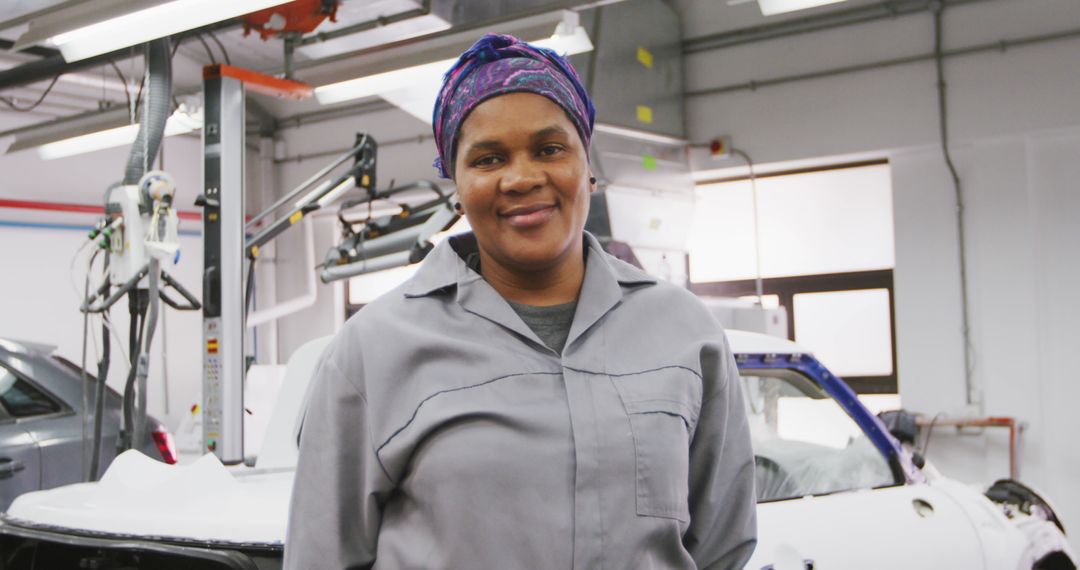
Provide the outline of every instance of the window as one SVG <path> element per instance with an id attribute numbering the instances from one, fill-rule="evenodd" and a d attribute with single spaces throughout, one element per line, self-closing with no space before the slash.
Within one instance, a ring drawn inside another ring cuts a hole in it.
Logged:
<path id="1" fill-rule="evenodd" d="M 8 370 L 0 368 L 0 402 L 11 417 L 24 418 L 61 412 L 61 406 L 28 382 L 16 376 Z"/>
<path id="2" fill-rule="evenodd" d="M 778 370 L 774 371 L 759 370 L 742 376 L 745 400 L 755 458 L 756 485 L 759 503 L 853 490 L 892 486 L 898 483 L 886 459 L 839 404 L 807 378 L 793 371 Z"/>
<path id="3" fill-rule="evenodd" d="M 749 180 L 739 179 L 702 184 L 696 189 L 698 201 L 689 243 L 691 290 L 702 296 L 756 297 L 756 276 L 760 265 L 764 307 L 785 307 L 788 317 L 788 336 L 813 352 L 822 362 L 860 394 L 895 394 L 897 390 L 892 269 L 894 265 L 891 183 L 888 163 L 879 162 L 797 172 L 767 174 L 757 179 L 758 227 L 755 241 L 753 191 Z"/>
<path id="4" fill-rule="evenodd" d="M 890 170 L 887 164 L 762 176 L 756 180 L 759 248 L 755 248 L 753 185 L 746 178 L 697 186 L 694 217 L 688 242 L 690 258 L 690 281 L 695 282 L 721 282 L 756 278 L 757 274 L 756 249 L 760 249 L 761 277 L 768 278 L 887 269 L 894 267 L 894 240 Z"/>
<path id="5" fill-rule="evenodd" d="M 891 329 L 890 293 L 887 288 L 803 293 L 793 294 L 794 326 L 795 341 L 814 348 L 816 356 L 833 372 L 843 377 L 890 376 L 893 371 Z"/>

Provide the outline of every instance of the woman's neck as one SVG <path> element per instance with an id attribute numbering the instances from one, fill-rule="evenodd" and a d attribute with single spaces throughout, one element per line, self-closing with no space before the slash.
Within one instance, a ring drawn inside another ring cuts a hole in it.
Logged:
<path id="1" fill-rule="evenodd" d="M 585 267 L 583 248 L 575 247 L 568 251 L 565 259 L 561 259 L 549 267 L 532 270 L 510 267 L 499 263 L 480 249 L 481 275 L 503 298 L 516 303 L 540 306 L 548 306 L 572 302 L 577 299 L 583 283 Z"/>

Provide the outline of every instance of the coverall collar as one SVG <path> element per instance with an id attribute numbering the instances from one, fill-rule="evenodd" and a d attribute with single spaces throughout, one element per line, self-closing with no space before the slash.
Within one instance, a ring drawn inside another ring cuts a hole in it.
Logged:
<path id="1" fill-rule="evenodd" d="M 524 337 L 541 346 L 546 346 L 532 330 L 527 326 L 505 300 L 482 276 L 467 265 L 463 257 L 478 250 L 475 237 L 471 232 L 444 240 L 427 257 L 405 290 L 406 298 L 415 298 L 456 291 L 456 300 L 465 310 L 487 319 Z M 578 337 L 590 328 L 621 301 L 624 293 L 623 287 L 656 284 L 656 279 L 630 265 L 608 256 L 603 250 L 598 240 L 588 232 L 583 232 L 587 250 L 585 273 L 576 311 L 566 345 L 567 350 Z"/>

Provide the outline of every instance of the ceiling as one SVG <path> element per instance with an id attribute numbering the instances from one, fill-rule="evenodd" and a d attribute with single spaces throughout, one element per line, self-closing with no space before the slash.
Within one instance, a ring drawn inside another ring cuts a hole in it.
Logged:
<path id="1" fill-rule="evenodd" d="M 32 112 L 15 112 L 0 104 L 0 132 L 23 126 L 127 104 L 137 90 L 137 82 L 142 75 L 142 57 L 118 57 L 110 64 L 62 75 L 47 97 Z M 228 59 L 233 65 L 273 74 L 281 73 L 285 58 L 284 42 L 277 38 L 262 40 L 255 33 L 245 36 L 240 26 L 183 40 L 174 59 L 174 92 L 181 95 L 200 91 L 202 66 Z M 684 40 L 710 36 L 857 6 L 881 4 L 881 0 L 850 0 L 840 4 L 763 19 L 754 0 L 668 0 L 679 15 L 691 14 L 695 17 L 681 17 Z M 297 78 L 319 84 L 353 54 L 365 54 L 377 50 L 376 44 L 439 31 L 439 27 L 418 17 L 391 25 L 382 26 L 373 31 L 310 44 L 296 49 L 295 60 L 300 68 Z M 507 20 L 539 11 L 566 7 L 580 9 L 617 0 L 432 0 L 431 11 L 440 15 L 453 30 L 475 27 L 477 22 Z M 342 0 L 336 22 L 325 21 L 316 32 L 328 32 L 422 8 L 422 0 Z M 26 24 L 13 27 L 5 24 L 33 12 L 91 0 L 9 0 L 0 4 L 0 40 L 14 40 L 26 29 Z M 279 118 L 322 109 L 315 101 L 283 102 L 260 98 L 259 104 L 268 114 Z M 51 81 L 40 82 L 1 90 L 0 95 L 12 99 L 20 106 L 31 105 L 44 91 Z M 42 56 L 0 49 L 0 71 L 38 59 Z M 326 65 L 327 72 L 318 73 L 311 63 L 337 61 Z"/>

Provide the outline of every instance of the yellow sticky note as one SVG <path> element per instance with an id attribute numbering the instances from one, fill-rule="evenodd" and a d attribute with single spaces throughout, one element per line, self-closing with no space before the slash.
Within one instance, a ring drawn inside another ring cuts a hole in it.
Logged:
<path id="1" fill-rule="evenodd" d="M 303 211 L 297 211 L 289 217 L 290 225 L 293 225 L 300 221 L 303 217 Z"/>
<path id="2" fill-rule="evenodd" d="M 643 47 L 637 47 L 637 60 L 645 67 L 651 69 L 653 66 L 653 56 L 650 51 Z"/>
<path id="3" fill-rule="evenodd" d="M 641 105 L 636 106 L 636 116 L 638 121 L 643 123 L 650 124 L 653 122 L 653 111 L 650 106 Z"/>

